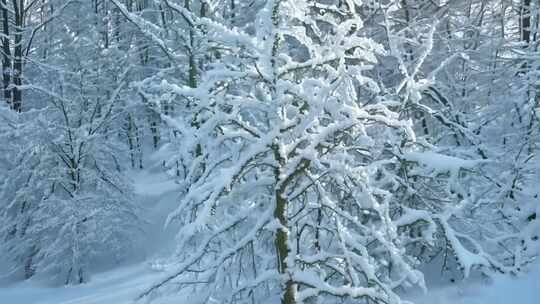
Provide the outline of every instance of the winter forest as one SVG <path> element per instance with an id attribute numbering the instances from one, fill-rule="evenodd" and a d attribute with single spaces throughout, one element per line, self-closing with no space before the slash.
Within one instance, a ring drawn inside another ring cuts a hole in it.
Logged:
<path id="1" fill-rule="evenodd" d="M 534 299 L 523 296 L 540 288 L 540 268 L 536 260 L 540 247 L 540 0 L 0 0 L 0 304 L 124 303 L 199 304 L 313 304 L 498 303 L 535 304 Z M 499 291 L 498 299 L 466 300 L 490 289 Z"/>

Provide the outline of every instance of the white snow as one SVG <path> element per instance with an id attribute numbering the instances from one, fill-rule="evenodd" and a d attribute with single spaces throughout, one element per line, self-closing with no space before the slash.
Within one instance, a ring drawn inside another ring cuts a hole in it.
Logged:
<path id="1" fill-rule="evenodd" d="M 476 166 L 482 162 L 481 160 L 467 160 L 455 157 L 437 153 L 433 152 L 408 152 L 403 155 L 404 158 L 410 161 L 416 162 L 437 173 L 442 173 L 449 172 L 452 174 L 456 173 L 461 169 L 470 169 Z"/>
<path id="2" fill-rule="evenodd" d="M 498 275 L 494 276 L 492 282 L 488 283 L 471 280 L 467 280 L 431 289 L 428 288 L 428 293 L 424 294 L 410 294 L 404 298 L 410 300 L 417 304 L 536 304 L 540 302 L 538 291 L 540 287 L 540 263 L 533 264 L 528 272 L 518 277 L 511 277 L 503 275 Z"/>
<path id="3" fill-rule="evenodd" d="M 61 287 L 47 287 L 33 281 L 29 281 L 0 287 L 0 303 L 15 304 L 131 304 L 136 297 L 162 274 L 151 270 L 149 264 L 145 262 L 142 263 L 109 271 L 93 276 L 91 282 L 79 286 Z M 404 298 L 418 304 L 535 304 L 539 302 L 537 292 L 540 287 L 540 262 L 530 268 L 529 272 L 518 277 L 495 276 L 492 283 L 475 282 L 469 280 L 442 287 L 429 288 L 426 294 L 417 293 L 405 295 Z M 168 304 L 179 303 L 177 304 L 187 303 L 185 296 L 179 295 L 173 298 L 164 298 L 152 303 Z"/>
<path id="4" fill-rule="evenodd" d="M 175 235 L 170 231 L 164 231 L 161 223 L 150 227 L 147 237 L 152 248 L 161 248 L 155 252 L 147 252 L 139 261 L 92 275 L 89 282 L 77 286 L 57 287 L 49 286 L 37 280 L 31 280 L 15 283 L 0 282 L 0 304 L 131 304 L 145 290 L 163 276 L 164 272 L 157 270 L 151 265 L 159 255 L 173 249 L 170 241 Z M 538 300 L 535 294 L 540 285 L 540 263 L 535 263 L 528 272 L 517 278 L 496 275 L 490 284 L 473 279 L 466 280 L 462 282 L 442 284 L 428 288 L 428 293 L 412 292 L 402 295 L 404 299 L 419 304 L 537 304 Z M 145 217 L 149 222 L 162 223 L 167 214 L 173 209 L 178 199 L 177 192 L 179 185 L 173 182 L 163 173 L 134 173 L 130 175 L 134 182 L 135 192 L 138 194 L 144 208 L 148 210 Z M 189 303 L 190 296 L 180 293 L 171 297 L 160 297 L 149 303 L 156 304 L 176 304 Z M 455 166 L 462 167 L 473 164 L 459 162 L 454 159 L 444 159 L 449 162 L 440 162 L 441 157 L 437 156 L 430 167 L 441 167 L 440 163 L 446 163 L 449 171 Z M 411 212 L 402 217 L 403 223 L 422 218 L 423 214 Z M 9 271 L 9 265 L 0 261 L 0 278 Z"/>
<path id="5" fill-rule="evenodd" d="M 135 180 L 134 187 L 135 193 L 142 196 L 156 196 L 168 193 L 175 190 L 178 190 L 182 187 L 165 174 L 152 174 L 144 172 L 137 172 L 131 177 Z"/>
<path id="6" fill-rule="evenodd" d="M 133 266 L 117 269 L 92 276 L 91 281 L 88 283 L 76 286 L 58 287 L 48 287 L 44 286 L 38 282 L 28 281 L 0 287 L 0 303 L 35 304 L 88 304 L 93 303 L 114 304 L 131 303 L 135 296 L 152 281 L 153 275 L 145 264 Z"/>

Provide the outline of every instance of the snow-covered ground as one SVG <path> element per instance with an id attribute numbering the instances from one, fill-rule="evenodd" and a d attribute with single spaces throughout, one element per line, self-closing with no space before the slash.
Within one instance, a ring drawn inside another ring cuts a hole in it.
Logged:
<path id="1" fill-rule="evenodd" d="M 132 303 L 139 293 L 156 280 L 160 273 L 151 270 L 146 262 L 132 266 L 124 267 L 92 276 L 92 281 L 83 285 L 57 288 L 42 286 L 34 282 L 24 282 L 6 286 L 0 287 L 0 303 L 5 304 L 123 304 Z M 500 276 L 495 278 L 492 283 L 473 283 L 466 281 L 449 286 L 430 289 L 428 293 L 404 296 L 405 298 L 419 304 L 536 304 L 540 303 L 538 292 L 540 288 L 540 265 L 534 265 L 529 272 L 520 277 L 514 278 Z M 166 304 L 182 304 L 180 297 L 175 299 L 161 299 L 155 303 Z"/>
<path id="2" fill-rule="evenodd" d="M 540 262 L 530 267 L 527 272 L 517 277 L 512 277 L 501 275 L 494 276 L 490 283 L 484 282 L 476 282 L 472 280 L 467 280 L 431 288 L 428 287 L 428 293 L 405 296 L 405 298 L 411 300 L 417 304 L 536 304 L 540 303 L 540 297 L 539 293 L 540 285 Z"/>
<path id="3" fill-rule="evenodd" d="M 137 265 L 126 267 L 95 275 L 88 283 L 76 286 L 56 287 L 47 287 L 35 282 L 29 281 L 0 287 L 0 303 L 5 304 L 82 304 L 90 303 L 111 304 L 131 303 L 137 292 L 143 289 L 152 282 L 152 274 L 145 265 Z"/>
<path id="4" fill-rule="evenodd" d="M 133 303 L 137 296 L 163 275 L 160 271 L 152 270 L 151 263 L 157 257 L 164 256 L 173 249 L 174 227 L 163 230 L 163 223 L 166 216 L 175 206 L 179 186 L 161 173 L 133 173 L 134 186 L 145 211 L 145 217 L 149 223 L 148 232 L 145 242 L 146 251 L 130 264 L 94 274 L 89 282 L 78 286 L 50 287 L 34 280 L 8 284 L 0 281 L 0 304 L 124 304 Z M 427 294 L 415 293 L 404 294 L 403 298 L 418 304 L 540 304 L 540 262 L 530 267 L 529 272 L 517 277 L 498 276 L 490 283 L 471 280 L 449 284 L 445 278 L 433 283 Z M 151 304 L 190 304 L 189 297 L 179 295 L 172 298 L 156 298 Z M 0 279 L 7 268 L 0 258 Z"/>
<path id="5" fill-rule="evenodd" d="M 143 290 L 156 280 L 161 273 L 151 270 L 149 262 L 161 257 L 167 256 L 174 247 L 173 241 L 175 226 L 164 229 L 163 224 L 167 215 L 175 206 L 179 186 L 158 169 L 155 170 L 140 172 L 135 171 L 128 174 L 133 181 L 134 189 L 142 209 L 142 214 L 147 223 L 145 229 L 146 233 L 136 240 L 135 251 L 130 256 L 129 265 L 120 265 L 113 269 L 107 270 L 100 269 L 90 276 L 90 282 L 77 286 L 51 287 L 39 281 L 35 280 L 9 284 L 10 278 L 10 266 L 5 259 L 0 258 L 0 304 L 65 304 L 88 303 L 113 304 L 132 303 L 134 298 Z"/>

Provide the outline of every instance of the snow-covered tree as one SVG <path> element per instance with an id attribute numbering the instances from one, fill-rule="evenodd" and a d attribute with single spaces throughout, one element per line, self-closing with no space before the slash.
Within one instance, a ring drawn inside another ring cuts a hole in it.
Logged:
<path id="1" fill-rule="evenodd" d="M 129 246 L 127 239 L 141 229 L 126 168 L 167 172 L 178 185 L 178 208 L 167 220 L 179 228 L 176 253 L 164 266 L 165 276 L 141 295 L 146 298 L 172 290 L 195 296 L 189 301 L 229 303 L 332 303 L 336 302 L 399 303 L 398 293 L 412 285 L 423 286 L 422 276 L 416 269 L 439 267 L 454 278 L 479 273 L 518 273 L 540 253 L 538 184 L 539 98 L 538 26 L 540 3 L 530 0 L 378 0 L 91 0 L 0 0 L 0 30 L 3 102 L 0 111 L 0 247 L 14 263 L 16 274 L 55 276 L 63 283 L 84 282 L 98 259 L 110 260 Z"/>
<path id="2" fill-rule="evenodd" d="M 169 221 L 178 221 L 183 225 L 178 235 L 178 251 L 174 261 L 167 265 L 165 277 L 141 296 L 147 296 L 166 288 L 183 289 L 193 302 L 248 303 L 330 303 L 344 299 L 382 303 L 401 303 L 395 289 L 413 284 L 423 285 L 422 274 L 414 269 L 415 259 L 407 254 L 400 243 L 397 220 L 390 211 L 395 207 L 392 192 L 399 184 L 395 170 L 399 163 L 395 157 L 396 147 L 406 147 L 414 138 L 410 122 L 399 118 L 399 97 L 381 89 L 368 73 L 386 52 L 382 45 L 362 34 L 363 23 L 358 10 L 363 6 L 359 1 L 257 1 L 253 6 L 257 8 L 253 23 L 241 27 L 229 27 L 204 18 L 192 19 L 205 27 L 210 41 L 225 50 L 201 77 L 198 88 L 178 85 L 173 93 L 181 98 L 195 100 L 188 114 L 171 121 L 181 133 L 194 136 L 188 151 L 201 145 L 201 154 L 193 159 L 194 164 L 204 162 L 204 167 L 193 165 L 187 176 L 196 176 Z"/>
<path id="3" fill-rule="evenodd" d="M 116 93 L 98 115 L 99 104 L 84 105 L 80 100 L 67 100 L 60 95 L 53 98 L 47 107 L 15 115 L 9 112 L 3 114 L 2 127 L 3 157 L 7 164 L 1 191 L 2 203 L 0 210 L 3 225 L 1 232 L 3 243 L 7 248 L 10 257 L 16 264 L 18 271 L 23 270 L 26 278 L 38 274 L 53 274 L 64 283 L 80 283 L 86 280 L 87 267 L 99 256 L 121 256 L 130 244 L 130 239 L 141 227 L 133 201 L 132 192 L 121 171 L 119 144 L 108 142 L 105 137 L 116 137 L 114 130 L 109 127 L 118 111 L 114 107 Z"/>
<path id="4" fill-rule="evenodd" d="M 466 278 L 475 269 L 487 274 L 493 271 L 516 273 L 536 254 L 535 234 L 529 233 L 536 223 L 528 219 L 536 208 L 534 193 L 530 187 L 540 178 L 534 173 L 531 150 L 524 149 L 531 137 L 526 134 L 527 126 L 534 114 L 529 103 L 530 82 L 520 71 L 523 59 L 507 53 L 506 49 L 521 37 L 500 19 L 513 18 L 518 19 L 520 15 L 506 14 L 506 1 L 484 1 L 480 3 L 469 1 L 454 1 L 440 7 L 432 2 L 421 10 L 415 9 L 413 1 L 408 1 L 410 5 L 407 12 L 391 16 L 392 35 L 388 41 L 394 41 L 394 49 L 402 50 L 398 64 L 400 70 L 428 76 L 418 99 L 405 102 L 403 114 L 408 115 L 414 122 L 421 141 L 437 145 L 436 153 L 423 153 L 421 148 L 412 154 L 403 155 L 403 177 L 405 181 L 403 191 L 403 207 L 413 207 L 428 212 L 417 218 L 409 229 L 414 236 L 422 226 L 430 231 L 432 226 L 438 227 L 437 243 L 411 246 L 422 259 L 438 258 L 444 271 L 454 272 L 459 269 Z M 439 23 L 430 29 L 432 39 L 424 39 L 427 43 L 414 39 L 414 33 L 430 22 L 433 14 L 439 16 Z M 429 54 L 425 52 L 426 46 L 432 50 Z M 409 22 L 404 24 L 400 18 L 405 18 Z"/>
<path id="5" fill-rule="evenodd" d="M 48 26 L 63 27 L 63 31 L 52 31 L 48 37 L 48 43 L 42 43 L 34 52 L 40 55 L 28 67 L 27 83 L 24 87 L 28 95 L 40 100 L 27 103 L 22 113 L 4 110 L 0 122 L 4 169 L 2 176 L 0 215 L 2 222 L 0 234 L 9 258 L 14 262 L 16 274 L 21 273 L 27 278 L 36 275 L 53 276 L 61 283 L 80 283 L 86 280 L 94 262 L 104 258 L 114 261 L 126 253 L 134 236 L 140 232 L 141 226 L 129 181 L 125 178 L 126 142 L 120 136 L 129 105 L 120 97 L 127 89 L 126 78 L 129 71 L 125 66 L 110 64 L 114 60 L 125 60 L 112 48 L 107 48 L 97 25 L 89 21 L 97 16 L 90 14 L 82 15 L 84 7 L 88 5 L 64 7 L 64 13 L 73 13 L 70 18 L 57 19 Z"/>

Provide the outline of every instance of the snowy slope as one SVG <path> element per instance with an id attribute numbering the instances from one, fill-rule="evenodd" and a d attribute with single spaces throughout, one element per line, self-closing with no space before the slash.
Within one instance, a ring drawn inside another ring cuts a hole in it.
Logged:
<path id="1" fill-rule="evenodd" d="M 118 268 L 104 271 L 93 275 L 90 282 L 78 286 L 56 287 L 49 287 L 38 281 L 28 281 L 10 284 L 0 283 L 0 304 L 132 304 L 139 294 L 162 276 L 161 272 L 153 270 L 150 264 L 156 258 L 166 256 L 174 246 L 174 227 L 164 230 L 163 223 L 168 213 L 174 209 L 177 200 L 178 186 L 162 173 L 134 172 L 131 176 L 134 181 L 135 190 L 143 206 L 146 220 L 150 223 L 147 234 L 143 242 L 147 251 L 130 265 L 119 266 Z M 418 304 L 539 304 L 540 302 L 537 291 L 540 287 L 540 263 L 536 263 L 528 273 L 516 278 L 497 276 L 490 285 L 470 280 L 449 285 L 439 282 L 432 287 L 427 294 L 410 293 L 403 296 L 406 300 L 410 300 Z M 189 295 L 179 295 L 172 298 L 160 298 L 150 303 L 154 304 L 189 304 Z M 7 266 L 0 261 L 0 275 L 6 272 Z"/>
<path id="2" fill-rule="evenodd" d="M 38 284 L 30 282 L 24 282 L 0 288 L 0 303 L 5 304 L 121 304 L 132 303 L 139 293 L 151 284 L 161 274 L 150 270 L 146 263 L 122 268 L 95 275 L 90 283 L 77 286 L 56 288 L 39 286 Z M 538 293 L 540 286 L 540 265 L 533 266 L 529 273 L 517 278 L 496 277 L 492 283 L 487 285 L 480 283 L 463 282 L 450 286 L 433 289 L 424 295 L 410 295 L 404 297 L 418 304 L 538 304 L 540 300 Z M 177 304 L 188 303 L 184 297 L 180 296 L 174 299 L 161 299 L 154 303 L 165 304 Z"/>
<path id="3" fill-rule="evenodd" d="M 10 264 L 0 256 L 0 304 L 54 304 L 97 303 L 112 304 L 131 303 L 138 293 L 156 280 L 160 273 L 152 270 L 148 261 L 152 261 L 158 258 L 168 256 L 174 247 L 173 241 L 175 226 L 164 229 L 163 224 L 167 215 L 175 206 L 178 190 L 178 185 L 158 169 L 143 172 L 139 171 L 130 172 L 128 176 L 132 179 L 135 193 L 142 209 L 142 214 L 146 222 L 145 233 L 136 240 L 135 249 L 130 255 L 129 264 L 119 265 L 114 269 L 93 269 L 97 273 L 91 274 L 90 282 L 77 286 L 51 287 L 38 280 L 32 280 L 16 283 L 8 283 L 13 280 L 10 275 Z"/>
<path id="4" fill-rule="evenodd" d="M 536 304 L 540 303 L 540 297 L 538 291 L 540 288 L 540 262 L 535 265 L 531 266 L 527 273 L 523 274 L 518 277 L 512 277 L 501 275 L 495 276 L 492 281 L 488 283 L 471 280 L 467 280 L 440 286 L 429 289 L 427 294 L 416 294 L 403 297 L 417 304 Z"/>
<path id="5" fill-rule="evenodd" d="M 152 275 L 145 266 L 141 265 L 134 266 L 123 268 L 93 276 L 91 282 L 78 286 L 56 287 L 45 287 L 33 282 L 24 282 L 0 288 L 0 303 L 35 304 L 60 304 L 109 303 L 113 304 L 130 303 L 139 290 L 141 290 L 152 281 Z"/>

